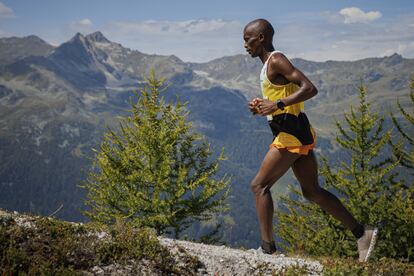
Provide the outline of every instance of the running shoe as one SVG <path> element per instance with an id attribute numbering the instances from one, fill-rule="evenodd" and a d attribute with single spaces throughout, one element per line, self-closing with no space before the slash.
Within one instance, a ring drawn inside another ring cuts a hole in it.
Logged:
<path id="1" fill-rule="evenodd" d="M 365 228 L 364 233 L 362 237 L 358 239 L 357 243 L 359 255 L 359 261 L 361 262 L 365 262 L 368 260 L 372 253 L 374 249 L 377 237 L 378 232 L 378 228 L 376 228 L 369 226 L 365 226 Z"/>

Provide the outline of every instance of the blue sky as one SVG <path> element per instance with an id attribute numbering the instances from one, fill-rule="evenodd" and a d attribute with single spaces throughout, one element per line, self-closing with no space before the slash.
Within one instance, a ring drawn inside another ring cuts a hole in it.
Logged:
<path id="1" fill-rule="evenodd" d="M 276 28 L 275 47 L 290 56 L 319 61 L 332 60 L 353 60 L 368 57 L 390 55 L 397 52 L 408 58 L 414 58 L 414 0 L 377 1 L 372 0 L 360 1 L 334 1 L 330 0 L 276 1 L 255 1 L 211 0 L 207 1 L 171 0 L 154 0 L 148 1 L 134 0 L 66 0 L 0 0 L 0 37 L 37 35 L 55 46 L 68 40 L 77 32 L 85 34 L 99 30 L 109 39 L 130 48 L 151 54 L 173 54 L 186 61 L 202 62 L 223 56 L 244 53 L 242 35 L 243 25 L 256 18 L 267 18 Z"/>

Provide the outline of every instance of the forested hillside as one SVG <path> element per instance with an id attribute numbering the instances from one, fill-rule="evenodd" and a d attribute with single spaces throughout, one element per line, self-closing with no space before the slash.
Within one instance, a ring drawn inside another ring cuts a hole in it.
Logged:
<path id="1" fill-rule="evenodd" d="M 204 134 L 218 154 L 223 146 L 228 159 L 221 164 L 220 174 L 232 174 L 232 190 L 229 199 L 230 211 L 216 219 L 224 223 L 222 229 L 223 239 L 231 245 L 248 247 L 256 246 L 259 239 L 255 209 L 249 183 L 258 168 L 272 138 L 265 119 L 252 116 L 247 109 L 247 100 L 260 94 L 258 76 L 261 66 L 259 62 L 244 55 L 225 57 L 205 63 L 186 63 L 174 56 L 147 55 L 106 39 L 101 33 L 97 32 L 86 36 L 78 33 L 72 39 L 56 48 L 35 37 L 0 39 L 0 194 L 0 208 L 48 215 L 63 205 L 57 216 L 72 221 L 84 220 L 79 211 L 85 208 L 83 202 L 85 192 L 78 186 L 85 177 L 90 165 L 91 149 L 97 147 L 107 126 L 117 127 L 117 115 L 124 114 L 129 98 L 151 68 L 155 69 L 158 76 L 166 77 L 171 85 L 165 93 L 167 100 L 175 100 L 176 94 L 186 103 L 195 131 Z M 373 101 L 373 108 L 386 116 L 394 109 L 398 96 L 403 107 L 408 104 L 409 81 L 414 69 L 414 61 L 395 54 L 388 57 L 367 59 L 349 62 L 315 62 L 298 59 L 292 60 L 295 65 L 307 74 L 319 89 L 319 94 L 305 105 L 308 115 L 319 135 L 317 152 L 333 159 L 344 158 L 333 145 L 334 117 L 339 118 L 357 100 L 358 86 L 363 82 L 368 86 L 368 99 Z M 212 222 L 193 226 L 188 234 L 192 236 L 207 232 L 216 223 Z M 288 174 L 274 189 L 272 193 L 279 195 L 284 192 L 287 184 L 294 181 Z M 387 120 L 384 126 L 391 127 L 391 121 Z M 21 52 L 13 49 L 26 49 Z"/>

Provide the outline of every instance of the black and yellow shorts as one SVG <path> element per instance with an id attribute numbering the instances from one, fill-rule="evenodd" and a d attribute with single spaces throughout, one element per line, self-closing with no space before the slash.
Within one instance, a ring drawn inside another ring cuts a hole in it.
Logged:
<path id="1" fill-rule="evenodd" d="M 308 119 L 304 112 L 300 112 L 298 116 L 288 113 L 279 114 L 274 116 L 272 120 L 268 122 L 274 136 L 272 144 L 269 146 L 273 146 L 279 149 L 285 149 L 293 153 L 296 153 L 306 155 L 315 147 L 316 143 L 316 136 L 315 132 L 310 124 Z"/>

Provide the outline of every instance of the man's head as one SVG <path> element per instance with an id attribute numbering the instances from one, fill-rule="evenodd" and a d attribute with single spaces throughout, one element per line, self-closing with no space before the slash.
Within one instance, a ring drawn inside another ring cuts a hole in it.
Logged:
<path id="1" fill-rule="evenodd" d="M 245 26 L 243 34 L 244 38 L 244 46 L 247 51 L 252 57 L 256 57 L 260 55 L 263 49 L 273 49 L 272 42 L 273 40 L 274 30 L 271 24 L 267 20 L 263 19 L 257 19 L 250 22 Z"/>

